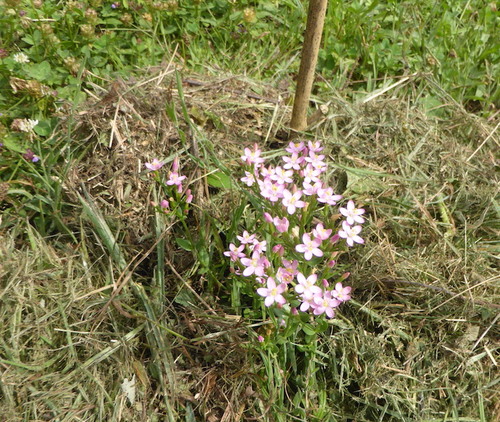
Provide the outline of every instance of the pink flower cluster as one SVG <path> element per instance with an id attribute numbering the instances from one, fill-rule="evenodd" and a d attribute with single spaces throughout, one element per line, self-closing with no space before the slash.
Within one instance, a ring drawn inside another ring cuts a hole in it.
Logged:
<path id="1" fill-rule="evenodd" d="M 288 304 L 292 309 L 333 318 L 335 308 L 350 298 L 351 287 L 344 287 L 342 282 L 345 278 L 333 259 L 356 243 L 361 244 L 365 242 L 360 235 L 365 210 L 356 207 L 353 201 L 348 201 L 345 207 L 333 208 L 343 197 L 334 193 L 333 189 L 322 181 L 321 177 L 328 169 L 320 142 L 289 143 L 279 165 L 266 167 L 261 151 L 256 144 L 251 148 L 245 148 L 241 159 L 247 166 L 242 182 L 264 199 L 263 221 L 256 233 L 243 232 L 236 243 L 231 243 L 225 254 L 233 262 L 234 272 L 244 277 L 252 277 L 259 285 L 256 291 L 267 307 L 274 305 L 282 307 Z M 330 216 L 339 214 L 346 218 L 340 223 Z M 331 288 L 328 279 L 336 279 Z"/>
<path id="2" fill-rule="evenodd" d="M 177 156 L 172 163 L 172 167 L 168 174 L 168 179 L 166 182 L 166 186 L 175 186 L 177 193 L 181 193 L 185 190 L 182 183 L 187 177 L 179 174 L 179 161 Z M 157 172 L 164 166 L 164 162 L 155 158 L 150 162 L 145 163 L 146 169 L 151 172 Z M 186 203 L 191 203 L 193 198 L 192 192 L 190 188 L 185 191 L 185 199 Z M 160 209 L 166 210 L 170 208 L 169 200 L 163 199 L 160 204 Z"/>

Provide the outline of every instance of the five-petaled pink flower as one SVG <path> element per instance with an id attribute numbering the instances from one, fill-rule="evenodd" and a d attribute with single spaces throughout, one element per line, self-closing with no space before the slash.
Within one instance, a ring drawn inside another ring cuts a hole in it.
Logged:
<path id="1" fill-rule="evenodd" d="M 337 299 L 333 298 L 331 293 L 332 292 L 328 291 L 324 292 L 322 296 L 315 296 L 313 299 L 313 314 L 316 315 L 326 314 L 328 318 L 334 318 L 334 308 L 338 307 L 340 303 Z"/>
<path id="2" fill-rule="evenodd" d="M 341 284 L 340 282 L 336 284 L 335 288 L 332 292 L 332 296 L 336 299 L 342 302 L 343 302 L 347 301 L 351 299 L 350 293 L 352 289 L 350 286 L 343 287 L 342 282 Z"/>
<path id="3" fill-rule="evenodd" d="M 254 144 L 253 150 L 249 149 L 248 147 L 244 149 L 244 154 L 241 158 L 245 163 L 249 165 L 253 164 L 258 167 L 264 162 L 264 159 L 260 156 L 261 152 L 257 144 Z"/>
<path id="4" fill-rule="evenodd" d="M 181 176 L 176 172 L 170 172 L 169 177 L 169 178 L 166 183 L 168 185 L 173 185 L 182 186 L 182 182 L 185 178 L 186 180 L 186 176 Z"/>
<path id="5" fill-rule="evenodd" d="M 288 189 L 284 189 L 282 193 L 283 197 L 282 201 L 283 205 L 287 208 L 287 212 L 291 215 L 295 213 L 297 208 L 302 208 L 306 206 L 305 202 L 300 200 L 302 193 L 301 191 L 297 191 L 292 194 Z"/>
<path id="6" fill-rule="evenodd" d="M 267 278 L 267 287 L 258 288 L 257 292 L 260 296 L 265 297 L 265 306 L 269 307 L 273 304 L 276 303 L 283 306 L 286 302 L 286 300 L 282 294 L 286 291 L 287 287 L 286 283 L 282 283 L 277 286 L 276 283 L 272 277 Z"/>
<path id="7" fill-rule="evenodd" d="M 241 245 L 237 247 L 232 243 L 229 246 L 229 251 L 225 251 L 223 255 L 230 257 L 231 261 L 236 261 L 240 258 L 244 258 L 245 254 L 243 253 L 244 245 Z"/>
<path id="8" fill-rule="evenodd" d="M 346 239 L 347 244 L 352 247 L 354 243 L 364 244 L 364 239 L 359 236 L 359 234 L 361 231 L 361 226 L 350 226 L 345 220 L 342 224 L 342 230 L 339 231 L 338 234 L 340 237 Z"/>
<path id="9" fill-rule="evenodd" d="M 360 224 L 364 223 L 365 219 L 360 216 L 365 213 L 365 209 L 359 209 L 355 208 L 355 203 L 351 200 L 349 200 L 346 207 L 345 208 L 343 207 L 339 208 L 340 213 L 346 217 L 346 220 L 348 224 L 352 226 L 356 222 Z"/>
<path id="10" fill-rule="evenodd" d="M 251 258 L 241 258 L 240 261 L 246 268 L 244 269 L 242 274 L 247 277 L 253 275 L 260 277 L 264 275 L 266 269 L 269 265 L 269 261 L 265 256 L 261 256 L 258 251 L 254 251 Z"/>
<path id="11" fill-rule="evenodd" d="M 297 275 L 297 280 L 298 284 L 295 287 L 295 291 L 300 294 L 303 298 L 308 300 L 313 298 L 313 297 L 322 293 L 322 289 L 316 285 L 317 278 L 317 274 L 312 274 L 306 278 L 300 271 Z"/>
<path id="12" fill-rule="evenodd" d="M 304 258 L 308 261 L 312 259 L 313 255 L 319 257 L 323 256 L 323 253 L 319 247 L 322 241 L 318 239 L 311 239 L 309 234 L 305 233 L 302 237 L 304 243 L 296 245 L 295 249 L 297 252 L 304 253 Z"/>
<path id="13" fill-rule="evenodd" d="M 156 158 L 154 158 L 151 163 L 145 163 L 145 167 L 149 170 L 152 171 L 156 171 L 160 169 L 164 164 L 164 162 L 160 161 Z"/>

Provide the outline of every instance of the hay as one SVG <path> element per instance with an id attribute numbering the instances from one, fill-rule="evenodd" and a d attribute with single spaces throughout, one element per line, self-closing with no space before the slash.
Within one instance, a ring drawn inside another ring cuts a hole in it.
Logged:
<path id="1" fill-rule="evenodd" d="M 118 268 L 94 235 L 92 226 L 75 215 L 68 223 L 80 236 L 77 246 L 40 238 L 31 231 L 31 245 L 16 249 L 12 233 L 3 233 L 0 248 L 0 322 L 1 420 L 180 420 L 234 421 L 263 417 L 273 421 L 264 393 L 258 389 L 261 364 L 248 345 L 248 320 L 224 314 L 230 307 L 213 292 L 204 291 L 205 280 L 196 273 L 196 262 L 166 236 L 167 258 L 173 267 L 166 270 L 166 297 L 161 297 L 153 282 L 155 241 L 151 234 L 153 180 L 143 170 L 144 163 L 154 157 L 170 161 L 180 152 L 183 167 L 202 181 L 203 205 L 221 233 L 227 230 L 235 193 L 208 188 L 204 176 L 217 168 L 216 159 L 236 174 L 241 147 L 257 142 L 267 148 L 280 148 L 290 111 L 278 89 L 237 77 L 183 76 L 183 102 L 171 68 L 139 81 L 118 81 L 103 94 L 97 87 L 87 93 L 94 98 L 77 111 L 72 148 L 87 151 L 72 165 L 65 184 L 67 199 L 79 210 L 82 184 L 104 216 L 130 268 Z M 441 117 L 430 117 L 418 107 L 415 91 L 431 81 L 412 79 L 404 92 L 387 92 L 366 102 L 348 103 L 333 91 L 317 101 L 319 114 L 310 135 L 323 141 L 333 162 L 331 177 L 346 196 L 353 196 L 369 210 L 371 221 L 366 247 L 352 253 L 352 282 L 359 305 L 346 306 L 335 330 L 321 339 L 320 347 L 327 357 L 317 364 L 331 383 L 329 407 L 356 420 L 397 419 L 397 414 L 441 418 L 454 402 L 464 417 L 473 416 L 483 403 L 492 416 L 495 411 L 494 394 L 499 333 L 494 318 L 499 300 L 495 242 L 498 235 L 497 162 L 493 152 L 498 145 L 497 121 L 482 121 L 451 102 L 440 110 Z M 136 401 L 132 406 L 120 386 L 136 377 Z M 112 302 L 109 295 L 122 286 Z M 204 137 L 192 132 L 193 123 Z M 319 399 L 311 395 L 311 406 Z"/>

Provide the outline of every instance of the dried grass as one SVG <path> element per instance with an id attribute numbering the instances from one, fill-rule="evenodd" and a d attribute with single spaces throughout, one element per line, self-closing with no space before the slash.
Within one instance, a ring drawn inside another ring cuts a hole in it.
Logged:
<path id="1" fill-rule="evenodd" d="M 138 82 L 116 82 L 105 96 L 95 91 L 95 100 L 78 112 L 74 140 L 89 150 L 71 169 L 66 185 L 67 199 L 80 207 L 77 194 L 83 184 L 115 235 L 132 272 L 116 266 L 94 236 L 92 226 L 75 218 L 72 225 L 80 234 L 80 245 L 68 245 L 38 237 L 30 231 L 30 244 L 17 249 L 13 233 L 3 233 L 0 248 L 0 371 L 1 420 L 178 420 L 237 421 L 258 417 L 269 408 L 258 389 L 260 364 L 246 344 L 247 321 L 224 314 L 218 299 L 203 291 L 203 280 L 197 280 L 192 262 L 168 240 L 168 257 L 177 271 L 167 272 L 167 298 L 157 298 L 154 286 L 140 288 L 150 280 L 154 264 L 150 221 L 151 181 L 143 171 L 143 163 L 154 157 L 170 160 L 180 151 L 185 168 L 200 169 L 202 176 L 216 167 L 213 156 L 235 171 L 241 146 L 256 142 L 277 149 L 290 111 L 278 90 L 237 77 L 185 77 L 183 89 L 189 117 L 206 136 L 197 157 L 188 123 L 181 118 L 176 124 L 168 117 L 165 104 L 174 104 L 180 115 L 181 105 L 172 68 Z M 411 414 L 442 421 L 456 411 L 465 417 L 475 417 L 484 406 L 493 421 L 499 409 L 495 402 L 499 341 L 496 313 L 500 297 L 496 264 L 499 221 L 497 162 L 494 152 L 498 146 L 497 122 L 479 120 L 451 102 L 436 88 L 446 104 L 438 118 L 423 113 L 415 103 L 425 79 L 413 79 L 397 89 L 350 105 L 332 90 L 323 106 L 310 135 L 325 142 L 335 166 L 331 176 L 340 188 L 368 207 L 371 219 L 367 246 L 352 254 L 352 281 L 358 305 L 347 306 L 334 331 L 320 341 L 326 357 L 321 370 L 334 387 L 328 390 L 331 408 L 356 420 L 413 420 Z M 204 205 L 223 231 L 232 205 L 232 194 L 205 189 Z M 120 388 L 123 379 L 137 377 L 137 401 L 132 407 Z M 182 286 L 178 277 L 190 284 L 216 312 L 211 312 Z M 113 303 L 109 295 L 127 279 Z"/>

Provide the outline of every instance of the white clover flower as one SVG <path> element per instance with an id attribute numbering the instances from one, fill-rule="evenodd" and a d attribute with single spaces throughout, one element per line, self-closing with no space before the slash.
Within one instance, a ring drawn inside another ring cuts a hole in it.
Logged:
<path id="1" fill-rule="evenodd" d="M 24 119 L 20 121 L 19 128 L 21 131 L 29 133 L 30 132 L 34 129 L 34 128 L 39 122 L 38 120 L 28 119 Z"/>
<path id="2" fill-rule="evenodd" d="M 16 62 L 22 64 L 31 62 L 28 56 L 24 53 L 21 52 L 19 53 L 14 54 L 13 59 Z"/>

